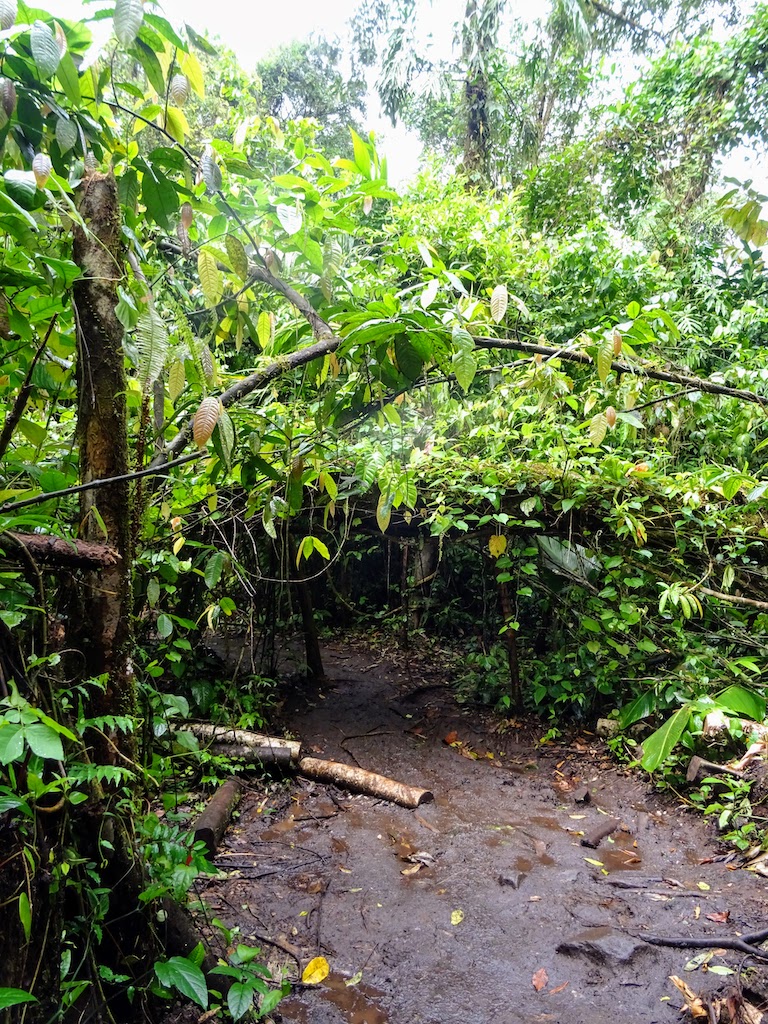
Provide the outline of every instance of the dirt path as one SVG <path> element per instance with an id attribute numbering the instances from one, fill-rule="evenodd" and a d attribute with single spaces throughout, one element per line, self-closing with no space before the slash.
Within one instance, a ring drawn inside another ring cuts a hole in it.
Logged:
<path id="1" fill-rule="evenodd" d="M 372 663 L 373 657 L 339 646 L 326 649 L 327 686 L 297 694 L 290 723 L 309 750 L 327 758 L 353 763 L 434 791 L 435 801 L 414 811 L 298 780 L 283 799 L 250 792 L 216 862 L 231 874 L 202 892 L 213 913 L 239 925 L 245 941 L 277 940 L 304 965 L 317 954 L 327 957 L 332 973 L 322 986 L 300 989 L 279 1007 L 283 1020 L 308 1024 L 494 1024 L 549 1022 L 553 1024 L 673 1024 L 682 1001 L 667 977 L 681 975 L 696 992 L 707 993 L 737 980 L 683 967 L 699 951 L 653 947 L 632 936 L 643 933 L 723 937 L 764 927 L 766 880 L 720 862 L 699 863 L 716 852 L 701 819 L 653 798 L 639 781 L 611 767 L 599 745 L 555 753 L 487 733 L 458 709 L 439 680 L 410 664 Z M 606 813 L 620 818 L 624 828 L 594 851 L 581 845 L 579 834 L 604 823 Z M 264 950 L 296 976 L 296 959 L 266 944 Z M 474 761 L 443 741 L 452 731 L 479 756 Z M 726 952 L 710 962 L 739 969 L 744 957 Z M 591 802 L 576 804 L 573 789 L 588 785 Z M 713 923 L 706 915 L 730 911 L 728 923 Z M 547 982 L 536 992 L 532 978 L 543 968 Z"/>

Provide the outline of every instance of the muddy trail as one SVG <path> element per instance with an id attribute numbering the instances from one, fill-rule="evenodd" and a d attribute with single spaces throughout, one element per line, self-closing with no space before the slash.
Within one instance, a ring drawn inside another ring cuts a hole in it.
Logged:
<path id="1" fill-rule="evenodd" d="M 261 946 L 272 967 L 286 970 L 293 979 L 315 955 L 327 958 L 332 972 L 320 986 L 297 986 L 273 1017 L 298 1024 L 503 1024 L 514 1022 L 566 1024 L 669 1024 L 679 1019 L 683 999 L 668 978 L 677 974 L 706 1002 L 715 991 L 740 990 L 760 1005 L 766 972 L 739 952 L 720 950 L 702 968 L 685 972 L 685 964 L 705 950 L 649 946 L 640 936 L 648 934 L 720 939 L 763 929 L 766 880 L 716 858 L 720 851 L 702 819 L 651 794 L 642 779 L 619 770 L 598 741 L 574 741 L 569 747 L 546 751 L 513 730 L 493 734 L 474 715 L 459 708 L 440 676 L 403 655 L 381 662 L 370 651 L 339 645 L 325 648 L 326 684 L 296 688 L 285 716 L 308 752 L 369 769 L 433 791 L 435 800 L 413 811 L 300 778 L 270 791 L 249 790 L 215 860 L 226 875 L 203 885 L 200 893 L 213 916 L 240 927 L 242 940 Z M 591 850 L 580 842 L 611 816 L 622 826 Z M 706 967 L 730 967 L 737 973 L 724 976 Z M 719 1019 L 705 1008 L 703 1021 Z"/>

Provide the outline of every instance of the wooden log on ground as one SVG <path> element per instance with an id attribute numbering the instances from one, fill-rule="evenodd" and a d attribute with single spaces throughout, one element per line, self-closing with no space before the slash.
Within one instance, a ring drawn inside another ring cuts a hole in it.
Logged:
<path id="1" fill-rule="evenodd" d="M 196 820 L 193 826 L 195 841 L 205 842 L 207 855 L 213 857 L 224 833 L 234 810 L 241 798 L 244 786 L 239 778 L 230 778 L 220 786 Z"/>
<path id="2" fill-rule="evenodd" d="M 366 794 L 393 802 L 409 808 L 414 808 L 434 798 L 430 791 L 408 785 L 363 769 L 336 762 L 309 757 L 304 757 L 298 763 L 298 770 L 305 777 L 321 781 L 334 783 Z"/>
<path id="3" fill-rule="evenodd" d="M 615 818 L 610 817 L 590 832 L 584 835 L 580 841 L 582 846 L 588 847 L 594 849 L 598 847 L 601 841 L 619 828 L 621 824 L 620 820 Z"/>
<path id="4" fill-rule="evenodd" d="M 293 741 L 225 726 L 200 723 L 187 723 L 182 727 L 187 731 L 192 732 L 200 741 L 221 748 L 226 748 L 226 752 L 233 756 L 252 758 L 263 763 L 286 764 L 298 761 L 301 755 L 301 745 L 299 741 Z"/>

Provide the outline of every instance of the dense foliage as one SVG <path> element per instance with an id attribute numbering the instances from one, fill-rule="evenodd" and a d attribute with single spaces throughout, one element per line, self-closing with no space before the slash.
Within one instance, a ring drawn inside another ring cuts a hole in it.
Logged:
<path id="1" fill-rule="evenodd" d="M 658 54 L 618 103 L 588 104 L 600 54 L 637 46 L 640 16 L 556 5 L 513 61 L 499 43 L 505 5 L 470 2 L 461 37 L 462 126 L 436 101 L 392 92 L 392 109 L 419 111 L 426 136 L 463 161 L 454 175 L 434 161 L 398 196 L 373 138 L 339 125 L 363 113 L 361 83 L 338 72 L 339 52 L 328 44 L 299 44 L 263 62 L 252 79 L 189 27 L 179 31 L 149 5 L 122 0 L 96 17 L 113 17 L 114 36 L 104 56 L 88 64 L 89 27 L 0 0 L 3 267 L 0 271 L 0 396 L 7 414 L 0 435 L 0 859 L 8 865 L 0 889 L 10 925 L 0 945 L 8 971 L 0 1007 L 26 1006 L 26 1021 L 74 1019 L 114 1001 L 116 1020 L 137 1018 L 175 990 L 206 1007 L 222 994 L 232 1018 L 272 1009 L 286 988 L 260 968 L 255 950 L 232 942 L 229 964 L 206 964 L 203 948 L 175 952 L 161 926 L 207 859 L 179 828 L 138 810 L 142 792 L 156 796 L 177 761 L 200 782 L 215 780 L 218 764 L 181 726 L 191 715 L 261 725 L 272 695 L 276 628 L 300 608 L 310 670 L 318 670 L 315 624 L 384 620 L 411 637 L 462 635 L 467 656 L 459 692 L 511 716 L 535 710 L 553 731 L 612 712 L 624 729 L 645 718 L 652 727 L 641 762 L 651 772 L 671 763 L 677 743 L 696 746 L 708 712 L 721 710 L 738 736 L 745 718 L 762 719 L 768 600 L 764 464 L 768 310 L 762 251 L 768 225 L 751 182 L 719 189 L 716 161 L 736 145 L 763 141 L 767 8 L 759 4 L 724 42 L 701 22 L 695 39 L 671 43 L 663 34 L 701 5 L 649 5 Z M 248 637 L 250 670 L 236 693 L 199 670 L 212 633 Z M 399 8 L 388 52 L 396 57 L 413 5 Z M 152 942 L 136 946 L 138 915 L 151 925 Z M 529 113 L 507 134 L 516 95 Z"/>

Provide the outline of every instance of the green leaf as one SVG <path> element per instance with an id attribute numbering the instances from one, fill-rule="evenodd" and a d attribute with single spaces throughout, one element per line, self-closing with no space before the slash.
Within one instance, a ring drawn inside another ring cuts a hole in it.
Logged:
<path id="1" fill-rule="evenodd" d="M 218 52 L 214 46 L 206 39 L 200 35 L 189 25 L 185 23 L 185 28 L 190 42 L 198 49 L 209 56 L 217 56 Z"/>
<path id="2" fill-rule="evenodd" d="M 490 304 L 491 316 L 494 322 L 498 324 L 504 317 L 508 308 L 509 296 L 507 287 L 503 284 L 499 284 L 493 290 L 491 297 Z"/>
<path id="3" fill-rule="evenodd" d="M 19 919 L 25 935 L 26 942 L 30 941 L 32 918 L 30 900 L 25 890 L 19 895 L 18 906 Z"/>
<path id="4" fill-rule="evenodd" d="M 598 413 L 590 420 L 589 433 L 590 441 L 593 446 L 598 447 L 603 441 L 607 432 L 607 419 L 603 413 Z"/>
<path id="5" fill-rule="evenodd" d="M 766 700 L 755 692 L 738 685 L 730 685 L 716 699 L 716 703 L 719 708 L 737 715 L 743 715 L 755 721 L 762 722 L 766 716 Z"/>
<path id="6" fill-rule="evenodd" d="M 235 273 L 242 281 L 247 281 L 248 275 L 249 261 L 245 250 L 240 239 L 233 235 L 227 234 L 225 242 L 227 252 L 232 268 Z"/>
<path id="7" fill-rule="evenodd" d="M 6 765 L 21 758 L 24 748 L 24 744 L 23 731 L 21 725 L 9 724 L 0 727 L 0 763 Z"/>
<path id="8" fill-rule="evenodd" d="M 61 58 L 57 70 L 57 77 L 65 94 L 73 105 L 79 106 L 81 102 L 81 95 L 78 71 L 70 52 L 66 52 Z"/>
<path id="9" fill-rule="evenodd" d="M 35 723 L 25 728 L 24 737 L 33 753 L 40 757 L 62 761 L 64 757 L 63 749 L 60 737 L 53 729 L 42 723 Z"/>
<path id="10" fill-rule="evenodd" d="M 6 988 L 0 988 L 0 1009 L 5 1009 L 17 1005 L 29 1002 L 38 1002 L 37 998 L 30 993 L 14 988 Z"/>
<path id="11" fill-rule="evenodd" d="M 144 14 L 143 0 L 116 0 L 114 15 L 114 31 L 117 38 L 123 47 L 127 47 L 131 45 L 137 36 L 142 25 Z"/>
<path id="12" fill-rule="evenodd" d="M 604 386 L 611 371 L 611 366 L 613 359 L 613 342 L 612 338 L 606 338 L 600 345 L 597 355 L 597 367 L 598 377 Z"/>
<path id="13" fill-rule="evenodd" d="M 625 729 L 636 722 L 646 717 L 656 709 L 658 699 L 656 695 L 652 690 L 639 695 L 633 702 L 621 709 L 619 717 L 619 724 L 621 729 Z"/>
<path id="14" fill-rule="evenodd" d="M 591 632 L 597 633 L 601 633 L 602 629 L 599 623 L 593 618 L 586 616 L 581 616 L 580 621 L 581 626 Z"/>
<path id="15" fill-rule="evenodd" d="M 644 753 L 641 763 L 643 768 L 649 772 L 655 771 L 667 758 L 684 733 L 690 721 L 691 711 L 688 706 L 684 706 L 672 715 L 663 725 L 644 741 L 643 747 Z"/>
<path id="16" fill-rule="evenodd" d="M 33 57 L 42 78 L 49 78 L 57 71 L 61 59 L 61 55 L 58 44 L 51 29 L 45 22 L 37 20 L 32 27 L 30 37 L 31 48 Z"/>
<path id="17" fill-rule="evenodd" d="M 391 520 L 393 501 L 393 495 L 382 492 L 377 503 L 376 515 L 377 523 L 382 533 L 386 533 Z"/>
<path id="18" fill-rule="evenodd" d="M 222 552 L 215 552 L 208 561 L 204 573 L 204 579 L 208 589 L 213 589 L 220 581 L 227 556 Z"/>
<path id="19" fill-rule="evenodd" d="M 78 129 L 76 124 L 73 120 L 62 117 L 57 120 L 55 133 L 57 142 L 62 153 L 65 154 L 76 145 L 79 137 Z"/>
<path id="20" fill-rule="evenodd" d="M 419 379 L 423 370 L 423 361 L 405 334 L 398 334 L 395 339 L 394 345 L 397 364 L 402 374 L 413 382 Z"/>
<path id="21" fill-rule="evenodd" d="M 170 180 L 160 172 L 156 175 L 152 168 L 148 168 L 142 179 L 142 200 L 150 218 L 160 225 L 166 231 L 170 230 L 170 218 L 178 211 L 179 205 L 178 193 Z"/>
<path id="22" fill-rule="evenodd" d="M 155 973 L 161 984 L 168 988 L 176 988 L 179 992 L 205 1009 L 208 1003 L 208 992 L 205 978 L 200 968 L 187 958 L 176 956 L 164 962 L 155 962 Z"/>
<path id="23" fill-rule="evenodd" d="M 140 62 L 147 76 L 147 79 L 152 87 L 159 96 L 164 96 L 165 92 L 165 79 L 160 61 L 155 53 L 149 45 L 140 39 L 136 39 L 135 48 Z"/>
<path id="24" fill-rule="evenodd" d="M 477 361 L 473 352 L 463 348 L 453 354 L 451 362 L 452 369 L 457 381 L 464 392 L 467 392 L 475 376 L 477 369 Z"/>
<path id="25" fill-rule="evenodd" d="M 353 144 L 354 160 L 355 165 L 362 175 L 369 178 L 372 176 L 370 154 L 366 145 L 353 129 L 350 129 Z"/>
<path id="26" fill-rule="evenodd" d="M 230 988 L 227 997 L 227 1003 L 229 1011 L 235 1021 L 239 1019 L 250 1010 L 253 1004 L 253 988 L 249 985 L 244 984 L 236 981 Z"/>
<path id="27" fill-rule="evenodd" d="M 139 360 L 138 369 L 138 380 L 145 395 L 149 393 L 153 383 L 161 376 L 169 347 L 169 336 L 163 319 L 155 309 L 152 308 L 140 315 L 135 334 Z"/>
<path id="28" fill-rule="evenodd" d="M 161 638 L 166 639 L 173 633 L 173 623 L 169 616 L 165 614 L 161 614 L 157 620 L 157 630 L 158 634 Z"/>
<path id="29" fill-rule="evenodd" d="M 201 249 L 198 254 L 198 272 L 202 290 L 207 302 L 211 305 L 216 305 L 221 299 L 223 291 L 222 277 L 217 265 L 217 261 L 214 255 L 207 249 Z"/>

